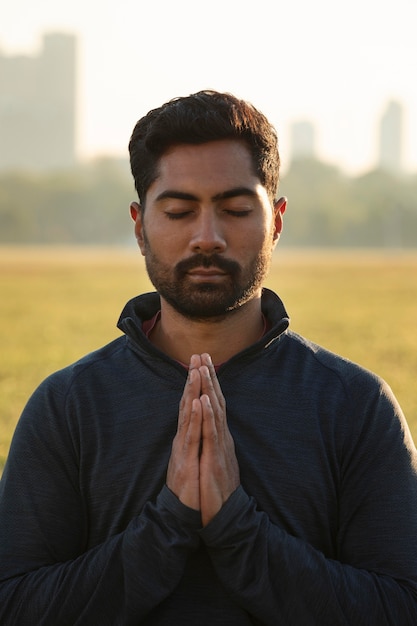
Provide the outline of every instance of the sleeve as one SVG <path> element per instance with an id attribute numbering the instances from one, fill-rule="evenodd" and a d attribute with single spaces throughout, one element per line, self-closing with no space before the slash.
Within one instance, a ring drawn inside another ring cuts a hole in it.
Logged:
<path id="1" fill-rule="evenodd" d="M 125 529 L 88 550 L 88 532 L 87 513 L 84 509 L 68 433 L 63 433 L 62 425 L 52 434 L 45 395 L 58 396 L 39 389 L 26 408 L 16 430 L 0 486 L 0 623 L 4 626 L 20 625 L 54 626 L 136 624 L 173 591 L 182 576 L 188 555 L 199 543 L 197 531 L 201 524 L 200 513 L 184 506 L 165 486 L 153 502 L 148 502 L 138 516 L 129 521 Z M 39 418 L 39 406 L 45 407 L 41 419 L 33 420 L 35 408 Z"/>
<path id="2" fill-rule="evenodd" d="M 404 418 L 389 389 L 385 388 L 376 398 L 364 400 L 365 424 L 356 438 L 352 436 L 342 458 L 338 505 L 339 513 L 339 527 L 335 543 L 335 558 L 329 558 L 304 540 L 290 535 L 280 527 L 273 524 L 265 513 L 259 510 L 254 498 L 247 495 L 241 486 L 235 491 L 214 519 L 199 532 L 208 549 L 217 574 L 233 598 L 261 624 L 295 626 L 370 626 L 415 626 L 417 622 L 417 467 L 416 452 Z"/>

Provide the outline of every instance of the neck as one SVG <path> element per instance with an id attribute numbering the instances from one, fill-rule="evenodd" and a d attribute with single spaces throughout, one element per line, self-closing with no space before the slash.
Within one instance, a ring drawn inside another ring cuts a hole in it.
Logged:
<path id="1" fill-rule="evenodd" d="M 262 335 L 264 328 L 264 322 L 261 310 L 261 298 L 257 297 L 223 318 L 212 320 L 190 320 L 182 316 L 165 301 L 161 297 L 161 319 L 151 333 L 150 340 L 155 346 L 172 358 L 184 364 L 188 365 L 193 354 L 209 353 L 215 365 L 220 365 L 242 350 L 256 342 Z"/>

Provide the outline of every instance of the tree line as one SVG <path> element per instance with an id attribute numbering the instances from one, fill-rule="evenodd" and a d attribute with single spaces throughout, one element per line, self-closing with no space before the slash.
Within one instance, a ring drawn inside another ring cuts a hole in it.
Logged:
<path id="1" fill-rule="evenodd" d="M 379 169 L 373 170 L 356 177 L 348 177 L 335 167 L 315 160 L 300 160 L 294 162 L 281 183 L 281 192 L 289 198 L 289 205 L 286 220 L 285 242 L 290 245 L 299 246 L 417 248 L 417 175 L 396 175 Z"/>
<path id="2" fill-rule="evenodd" d="M 370 247 L 417 248 L 417 175 L 397 175 L 381 170 L 374 170 L 357 177 L 350 177 L 334 166 L 312 159 L 300 159 L 293 162 L 280 183 L 280 195 L 288 196 L 288 208 L 285 218 L 285 229 L 281 245 L 297 247 Z M 133 233 L 128 209 L 130 201 L 137 198 L 127 163 L 103 158 L 85 166 L 70 170 L 41 173 L 17 171 L 0 173 L 0 244 L 43 244 L 126 245 L 133 242 Z"/>

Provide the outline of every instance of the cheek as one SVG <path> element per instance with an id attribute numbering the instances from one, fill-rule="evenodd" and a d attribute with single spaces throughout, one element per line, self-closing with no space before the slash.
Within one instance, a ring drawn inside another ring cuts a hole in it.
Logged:
<path id="1" fill-rule="evenodd" d="M 172 264 L 172 266 L 178 262 L 178 258 L 181 254 L 181 244 L 179 236 L 168 232 L 168 229 L 164 228 L 157 228 L 153 227 L 152 229 L 147 229 L 145 234 L 144 245 L 145 255 L 150 253 L 157 259 L 166 264 Z"/>
<path id="2" fill-rule="evenodd" d="M 274 233 L 274 229 L 270 228 L 268 223 L 264 228 L 261 226 L 254 227 L 248 230 L 246 234 L 242 239 L 242 246 L 245 251 L 252 256 L 255 256 L 261 252 L 270 249 L 273 244 Z"/>

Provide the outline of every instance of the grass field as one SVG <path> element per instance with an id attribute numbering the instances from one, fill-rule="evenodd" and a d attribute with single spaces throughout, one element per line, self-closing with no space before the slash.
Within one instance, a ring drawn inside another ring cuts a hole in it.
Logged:
<path id="1" fill-rule="evenodd" d="M 142 259 L 136 250 L 92 249 L 40 249 L 3 247 L 0 251 L 0 470 L 5 461 L 14 427 L 28 396 L 45 376 L 119 335 L 116 324 L 120 312 L 126 300 L 138 293 L 151 289 L 145 273 Z M 417 254 L 387 253 L 288 251 L 284 249 L 278 251 L 267 285 L 279 292 L 292 319 L 291 326 L 297 332 L 377 372 L 389 382 L 404 409 L 414 437 L 417 441 Z"/>

